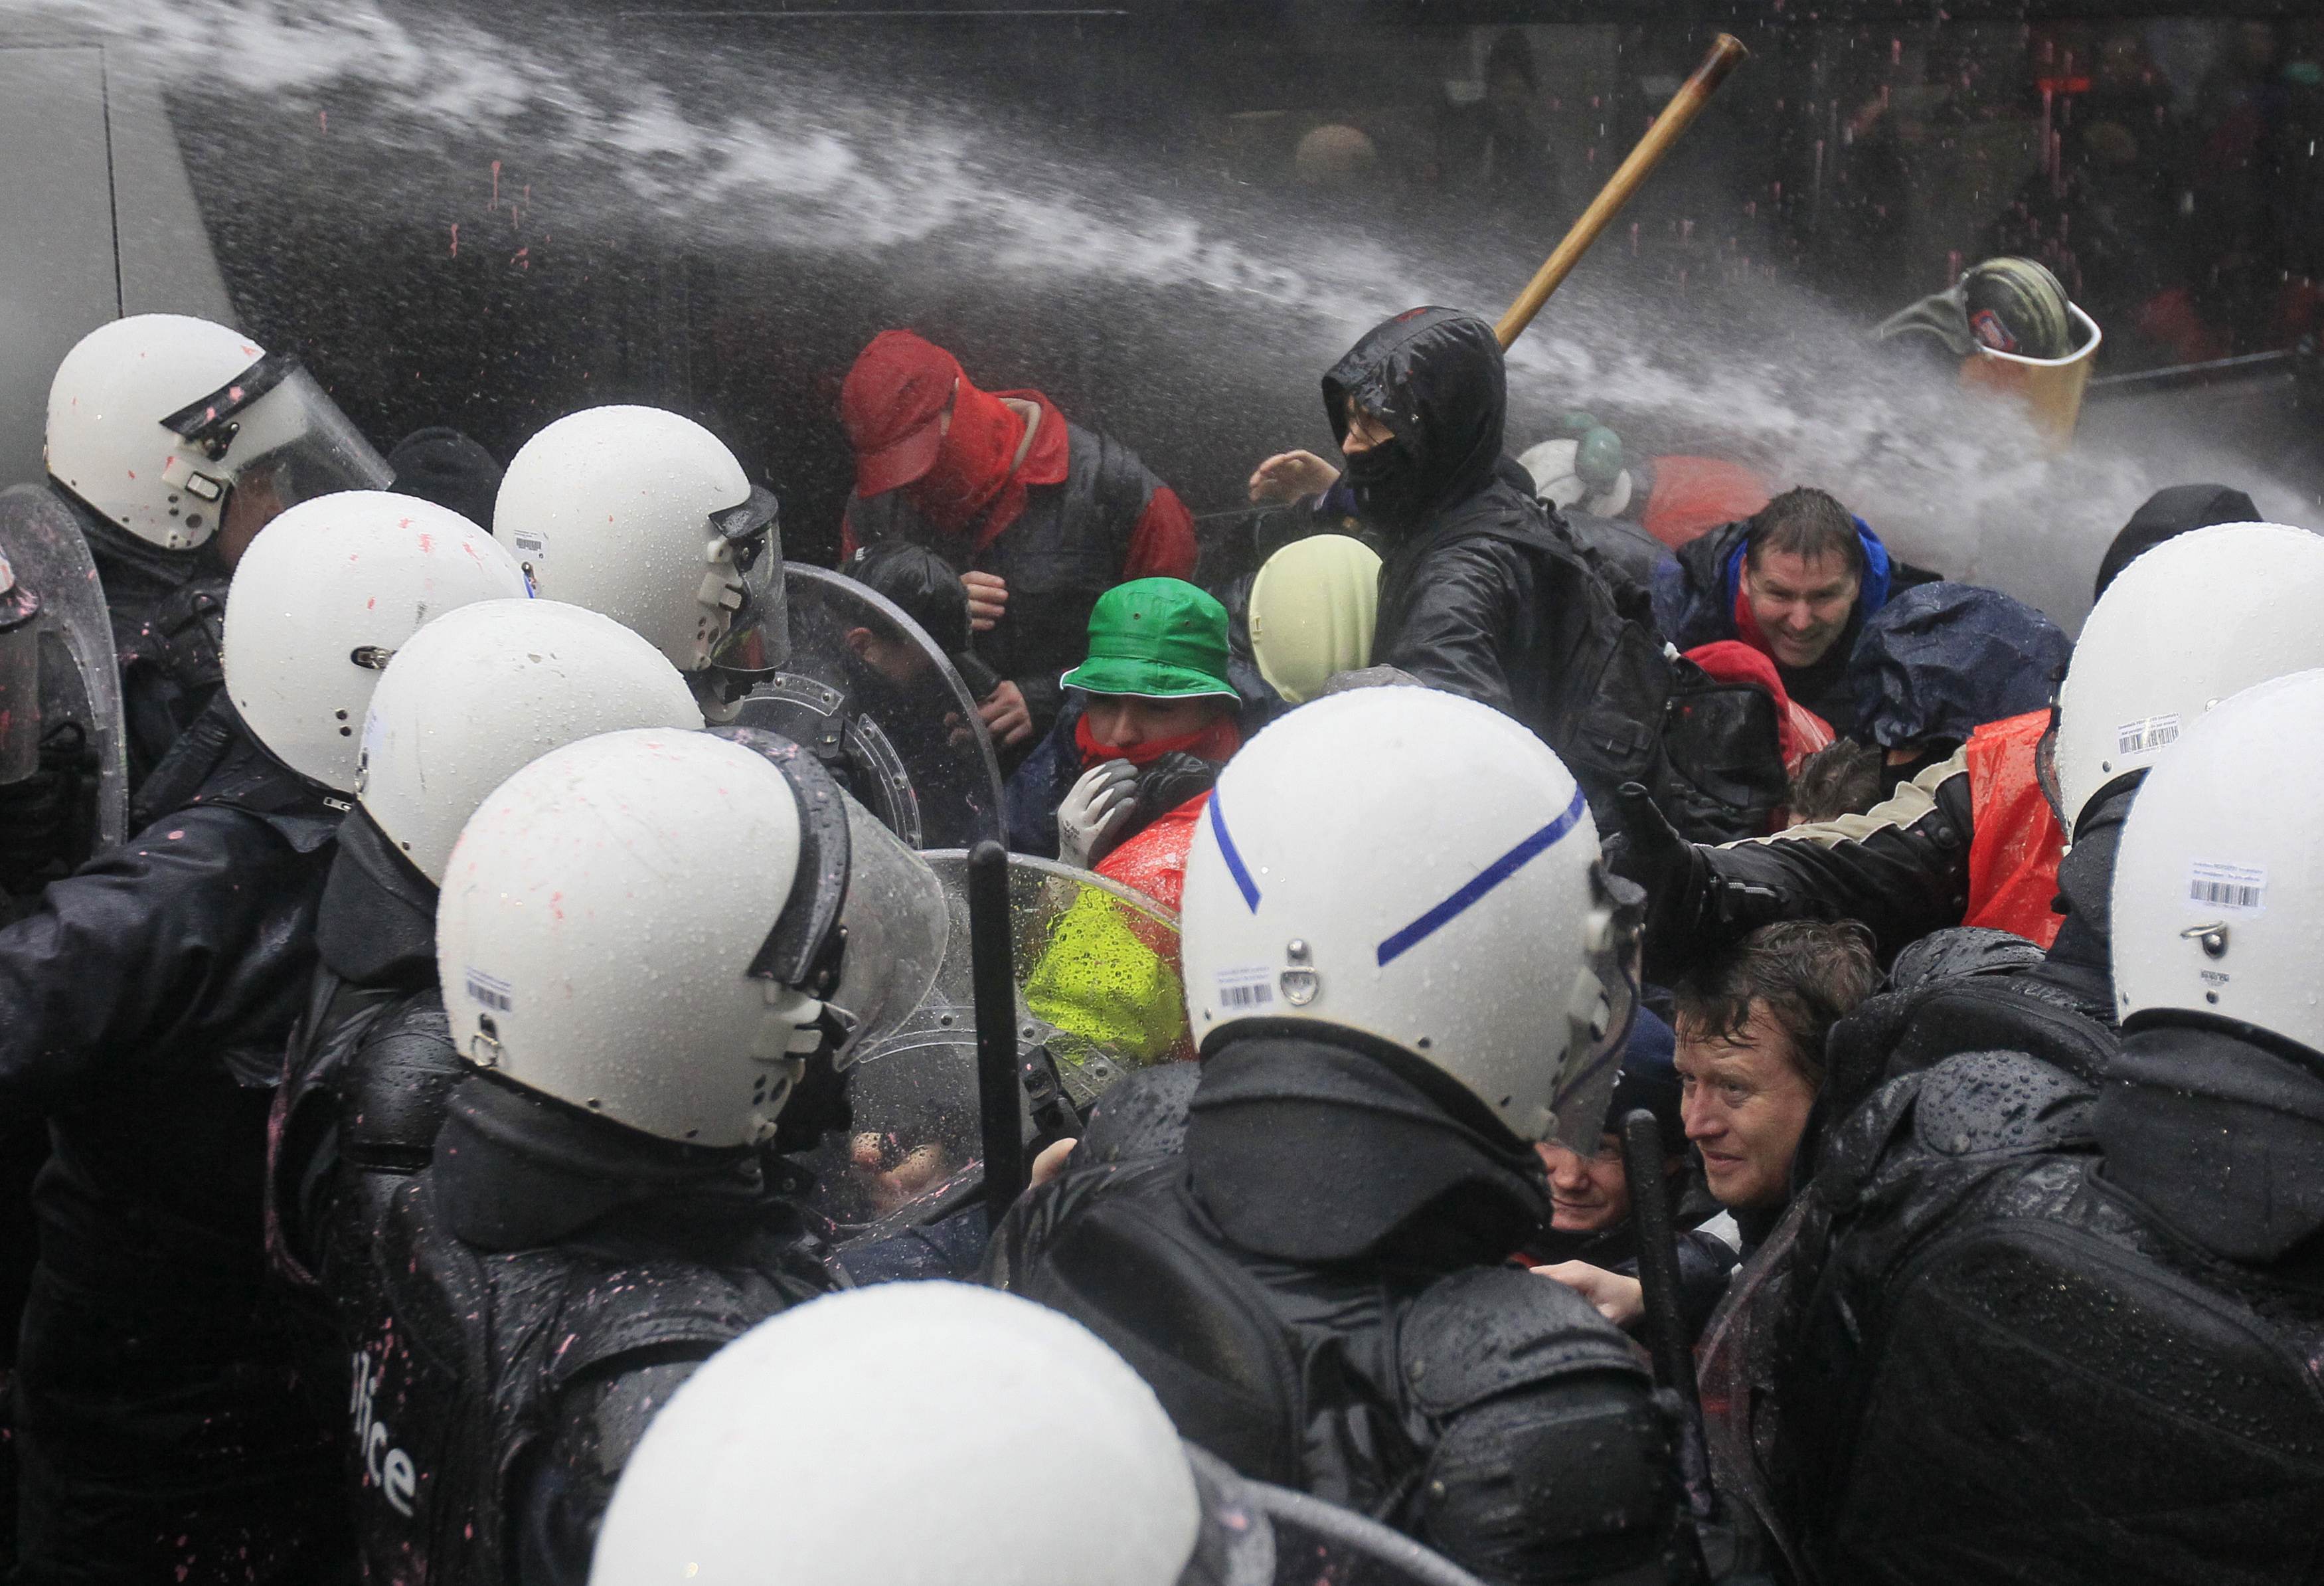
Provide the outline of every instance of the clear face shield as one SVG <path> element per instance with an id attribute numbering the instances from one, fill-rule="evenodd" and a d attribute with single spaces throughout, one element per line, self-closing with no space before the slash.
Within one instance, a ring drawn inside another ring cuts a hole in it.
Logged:
<path id="1" fill-rule="evenodd" d="M 764 487 L 754 486 L 745 503 L 713 515 L 703 601 L 727 613 L 724 634 L 710 647 L 707 669 L 722 700 L 734 701 L 786 665 L 790 651 L 778 497 Z"/>
<path id="2" fill-rule="evenodd" d="M 1594 900 L 1585 935 L 1589 959 L 1577 975 L 1569 1009 L 1568 1054 L 1551 1102 L 1556 1122 L 1550 1140 L 1586 1157 L 1595 1156 L 1638 1001 L 1646 894 L 1638 886 L 1611 874 L 1600 861 L 1591 868 Z"/>
<path id="3" fill-rule="evenodd" d="M 858 802 L 843 793 L 852 847 L 851 870 L 839 926 L 845 943 L 836 984 L 825 1000 L 849 1029 L 846 1040 L 833 1055 L 839 1068 L 850 1067 L 860 1051 L 876 1046 L 895 1033 L 927 999 L 936 980 L 951 939 L 951 914 L 943 883 L 919 854 L 904 845 Z"/>
<path id="4" fill-rule="evenodd" d="M 163 471 L 166 482 L 223 512 L 229 490 L 240 497 L 243 512 L 263 520 L 303 501 L 347 490 L 385 490 L 392 479 L 392 470 L 293 356 L 270 354 L 225 386 L 161 421 L 186 441 L 187 448 L 173 455 Z"/>
<path id="5" fill-rule="evenodd" d="M 823 1057 L 838 1072 L 852 1064 L 858 1050 L 891 1034 L 922 1001 L 936 981 L 950 937 L 950 914 L 942 884 L 919 856 L 899 842 L 863 807 L 843 791 L 814 758 L 788 739 L 752 728 L 720 728 L 717 733 L 761 754 L 782 770 L 795 798 L 800 822 L 800 854 L 790 896 L 749 969 L 752 978 L 767 982 L 770 1006 L 780 1003 L 806 1016 L 817 1038 L 794 1047 L 795 1055 Z"/>

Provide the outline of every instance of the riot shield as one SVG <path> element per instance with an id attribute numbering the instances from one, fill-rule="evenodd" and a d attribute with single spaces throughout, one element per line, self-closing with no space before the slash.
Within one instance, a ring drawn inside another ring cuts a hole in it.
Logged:
<path id="1" fill-rule="evenodd" d="M 1194 1056 L 1181 989 L 1176 917 L 1154 901 L 1099 877 L 1050 861 L 1010 856 L 1010 899 L 1019 982 L 1018 1026 L 1028 1139 L 1075 1135 L 1098 1095 L 1130 1070 Z M 965 851 L 945 850 L 921 854 L 941 882 L 953 917 L 942 964 L 926 1000 L 893 1032 L 859 1046 L 850 1070 L 853 1133 L 802 1158 L 819 1179 L 817 1207 L 861 1243 L 933 1220 L 967 1203 L 981 1187 L 981 1133 Z"/>
<path id="2" fill-rule="evenodd" d="M 740 704 L 734 723 L 775 732 L 811 750 L 848 791 L 909 846 L 918 849 L 965 847 L 984 838 L 1002 839 L 1001 780 L 991 740 L 978 717 L 975 701 L 945 654 L 911 618 L 876 592 L 826 569 L 794 562 L 784 565 L 789 652 L 787 663 L 758 682 Z"/>
<path id="3" fill-rule="evenodd" d="M 20 485 L 0 493 L 0 558 L 7 564 L 10 592 L 0 596 L 16 615 L 0 639 L 0 886 L 21 894 L 69 871 L 97 850 L 126 837 L 127 774 L 124 712 L 115 650 L 104 591 L 81 529 L 70 508 L 45 485 Z"/>

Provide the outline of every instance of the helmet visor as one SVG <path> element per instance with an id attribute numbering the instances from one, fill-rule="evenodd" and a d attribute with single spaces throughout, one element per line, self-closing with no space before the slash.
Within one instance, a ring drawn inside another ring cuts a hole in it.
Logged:
<path id="1" fill-rule="evenodd" d="M 741 596 L 725 633 L 712 651 L 711 666 L 734 681 L 736 694 L 786 665 L 790 650 L 778 497 L 763 487 L 755 487 L 742 504 L 712 516 L 713 537 L 724 545 L 723 563 L 730 586 Z"/>
<path id="2" fill-rule="evenodd" d="M 352 490 L 385 490 L 392 479 L 392 470 L 294 357 L 270 354 L 225 387 L 166 420 L 163 424 L 202 450 L 247 501 L 258 497 L 278 511 L 319 496 Z"/>
<path id="3" fill-rule="evenodd" d="M 844 943 L 838 982 L 826 999 L 849 1033 L 834 1057 L 841 1070 L 852 1065 L 857 1054 L 886 1040 L 925 1001 L 935 984 L 951 939 L 951 913 L 943 884 L 923 859 L 890 833 L 861 803 L 843 794 L 849 825 L 850 862 L 846 897 L 839 917 Z"/>
<path id="4" fill-rule="evenodd" d="M 1597 901 L 1592 912 L 1590 958 L 1576 982 L 1576 993 L 1569 1015 L 1568 1055 L 1551 1101 L 1556 1122 L 1550 1139 L 1586 1157 L 1596 1154 L 1629 1031 L 1638 1003 L 1646 893 L 1633 883 L 1613 875 L 1600 862 L 1592 866 L 1592 883 Z"/>

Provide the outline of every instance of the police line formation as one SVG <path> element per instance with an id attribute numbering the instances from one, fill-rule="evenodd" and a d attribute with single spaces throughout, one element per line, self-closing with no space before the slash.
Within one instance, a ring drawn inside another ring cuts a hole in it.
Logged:
<path id="1" fill-rule="evenodd" d="M 2166 490 L 2124 531 L 2078 642 L 2006 597 L 1919 575 L 1823 491 L 1757 492 L 1724 522 L 1671 526 L 1680 458 L 1634 460 L 1588 415 L 1511 463 L 1499 349 L 1480 320 L 1431 308 L 1373 329 L 1322 381 L 1345 467 L 1296 451 L 1258 466 L 1251 514 L 1210 538 L 1125 446 L 1071 424 L 1039 392 L 985 392 L 932 343 L 891 330 L 865 348 L 841 395 L 857 470 L 841 573 L 784 562 L 775 499 L 700 425 L 647 407 L 593 408 L 548 425 L 505 469 L 447 431 L 380 456 L 296 363 L 211 323 L 146 315 L 93 331 L 55 373 L 44 481 L 0 494 L 0 846 L 14 920 L 0 934 L 14 1579 L 22 1581 L 927 1582 L 2287 1581 L 2324 1572 L 2324 540 L 2218 485 Z M 979 1091 L 974 844 L 1007 838 L 1010 1079 Z M 1031 1156 L 1030 1188 L 982 1177 L 992 1139 Z"/>

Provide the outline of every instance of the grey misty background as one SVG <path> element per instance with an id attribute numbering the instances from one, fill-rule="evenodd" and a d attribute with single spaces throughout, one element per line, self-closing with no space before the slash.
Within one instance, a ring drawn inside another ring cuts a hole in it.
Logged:
<path id="1" fill-rule="evenodd" d="M 1588 6 L 1133 3 L 1042 14 L 867 14 L 860 9 L 586 4 L 424 5 L 243 0 L 0 0 L 0 23 L 98 33 L 122 69 L 158 75 L 229 290 L 249 332 L 302 355 L 381 444 L 425 423 L 458 425 L 504 457 L 549 419 L 596 401 L 651 401 L 703 419 L 784 494 L 789 554 L 828 560 L 850 473 L 836 387 L 856 349 L 881 327 L 908 325 L 948 346 L 988 388 L 1041 387 L 1078 420 L 1129 440 L 1203 515 L 1236 507 L 1250 465 L 1286 445 L 1327 446 L 1315 376 L 1371 320 L 1431 300 L 1497 316 L 1697 58 L 1717 24 L 1739 32 L 1754 53 L 1514 355 L 1513 452 L 1578 406 L 1615 425 L 1635 454 L 1701 450 L 1837 491 L 1908 557 L 2001 585 L 2076 622 L 2099 548 L 2149 490 L 2201 475 L 2246 485 L 2272 515 L 2316 521 L 2313 461 L 2231 404 L 2094 404 L 2073 454 L 2039 457 L 2008 414 L 1867 355 L 1868 327 L 1992 251 L 2043 255 L 2107 329 L 2102 373 L 2285 345 L 2306 327 L 2324 244 L 2324 23 L 2295 17 L 2051 15 L 2040 4 L 1933 23 L 1930 8 L 1840 4 L 1817 19 L 1677 5 L 1650 23 L 1590 21 Z"/>

